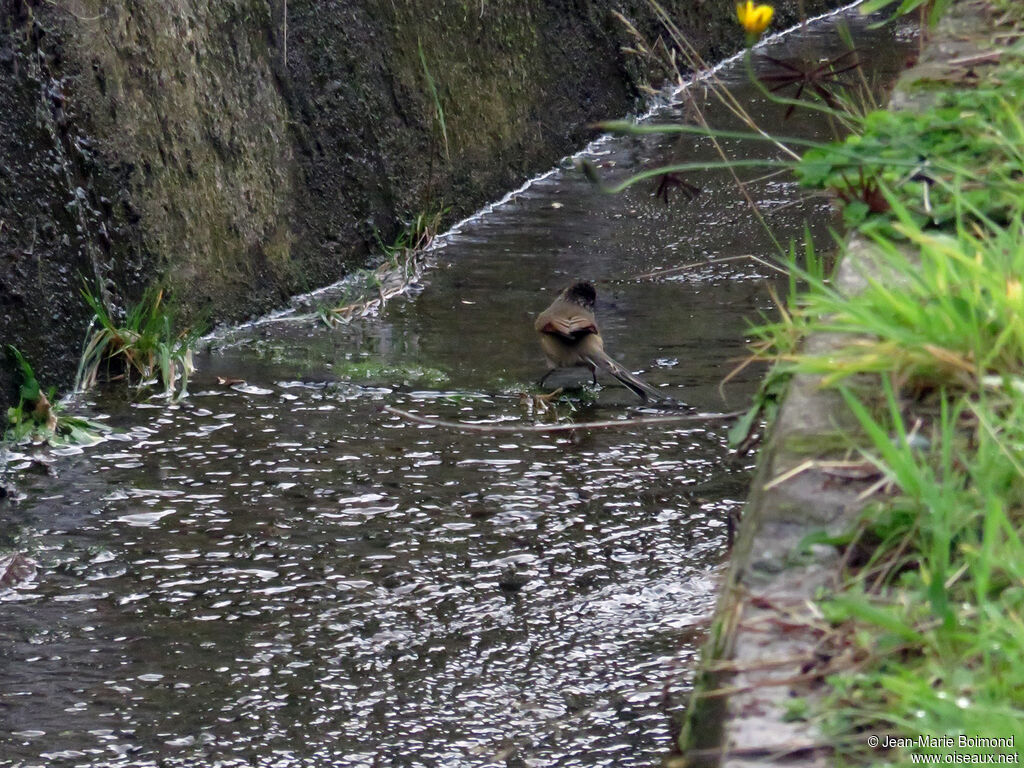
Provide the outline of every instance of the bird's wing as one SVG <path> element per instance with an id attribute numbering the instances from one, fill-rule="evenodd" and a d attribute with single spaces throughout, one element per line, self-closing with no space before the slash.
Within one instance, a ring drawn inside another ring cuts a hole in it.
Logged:
<path id="1" fill-rule="evenodd" d="M 542 315 L 538 320 L 536 327 L 539 332 L 558 335 L 570 340 L 574 340 L 589 334 L 598 334 L 598 329 L 592 315 L 581 314 L 566 315 Z"/>

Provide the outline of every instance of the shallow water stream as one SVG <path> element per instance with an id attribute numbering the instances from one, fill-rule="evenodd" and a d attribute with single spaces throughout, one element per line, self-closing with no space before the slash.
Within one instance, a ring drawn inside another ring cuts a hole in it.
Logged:
<path id="1" fill-rule="evenodd" d="M 561 288 L 577 276 L 598 281 L 598 312 L 609 353 L 668 395 L 702 412 L 744 408 L 762 372 L 751 367 L 719 393 L 719 384 L 743 354 L 747 321 L 770 309 L 769 271 L 750 260 L 725 261 L 662 279 L 633 279 L 652 270 L 742 254 L 771 255 L 772 247 L 725 171 L 687 176 L 704 192 L 691 202 L 673 190 L 667 206 L 645 182 L 618 196 L 604 195 L 567 164 L 466 225 L 430 253 L 434 265 L 411 295 L 390 302 L 381 316 L 330 329 L 316 322 L 267 322 L 228 334 L 201 356 L 188 398 L 177 404 L 103 396 L 91 405 L 119 434 L 100 445 L 59 456 L 41 473 L 25 454 L 11 453 L 9 471 L 23 498 L 0 503 L 5 526 L 0 546 L 25 553 L 39 564 L 35 578 L 0 592 L 0 766 L 651 766 L 671 748 L 672 719 L 682 711 L 726 548 L 727 520 L 746 496 L 749 462 L 729 455 L 723 422 L 557 434 L 466 434 L 415 424 L 380 411 L 382 404 L 449 419 L 511 423 L 531 420 L 519 397 L 546 370 L 531 322 Z M 710 147 L 690 140 L 621 138 L 597 142 L 587 152 L 609 182 L 656 163 L 715 157 Z M 750 186 L 780 240 L 801 236 L 806 219 L 822 244 L 831 222 L 827 200 L 808 197 L 781 175 Z M 913 42 L 849 17 L 860 48 L 875 69 L 867 78 L 890 79 Z M 617 419 L 663 411 L 604 379 L 595 397 L 576 401 L 575 420 Z M 831 56 L 843 50 L 830 20 L 773 45 L 776 57 Z M 766 128 L 790 135 L 827 135 L 827 125 L 803 112 L 781 123 L 782 109 L 753 103 Z M 754 97 L 739 65 L 719 73 L 743 101 Z M 729 125 L 706 92 L 694 90 L 715 125 Z M 245 380 L 232 386 L 217 385 L 217 376 Z"/>

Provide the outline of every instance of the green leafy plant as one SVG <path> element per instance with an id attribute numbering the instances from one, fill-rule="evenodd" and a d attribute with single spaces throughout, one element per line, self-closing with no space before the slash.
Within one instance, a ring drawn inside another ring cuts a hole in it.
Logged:
<path id="1" fill-rule="evenodd" d="M 789 265 L 802 283 L 790 297 L 780 322 L 763 326 L 762 335 L 791 371 L 819 374 L 825 386 L 837 385 L 861 432 L 847 438 L 877 470 L 888 494 L 878 495 L 844 539 L 862 552 L 818 606 L 833 626 L 828 633 L 836 651 L 850 659 L 856 674 L 830 676 L 828 700 L 819 716 L 840 743 L 863 744 L 850 736 L 864 729 L 886 730 L 910 739 L 937 734 L 967 734 L 1001 740 L 1019 731 L 1024 697 L 1024 568 L 1024 286 L 1024 219 L 1018 214 L 1005 221 L 988 217 L 962 190 L 950 189 L 950 207 L 957 215 L 938 230 L 910 208 L 899 193 L 882 184 L 880 191 L 889 205 L 883 220 L 861 227 L 874 247 L 860 257 L 862 289 L 844 292 L 821 272 Z M 799 350 L 789 328 L 802 334 L 827 333 L 841 344 L 823 355 Z M 942 755 L 954 752 L 942 743 L 919 745 L 906 751 Z M 844 759 L 876 761 L 879 754 L 852 747 L 843 751 Z M 1015 748 L 999 746 L 978 748 L 978 754 L 1012 753 Z"/>
<path id="2" fill-rule="evenodd" d="M 198 330 L 175 334 L 171 314 L 163 303 L 163 290 L 148 289 L 140 301 L 128 310 L 123 322 L 118 322 L 100 299 L 91 293 L 87 287 L 81 292 L 94 313 L 76 376 L 76 390 L 85 390 L 95 385 L 104 366 L 119 365 L 122 369 L 120 374 L 141 386 L 162 384 L 165 394 L 181 396 L 187 394 L 188 377 L 194 369 L 192 351 L 199 335 Z"/>
<path id="3" fill-rule="evenodd" d="M 83 418 L 70 415 L 64 412 L 64 406 L 56 400 L 55 387 L 44 393 L 31 366 L 21 352 L 13 346 L 8 345 L 8 351 L 17 364 L 22 382 L 19 389 L 19 400 L 17 405 L 9 408 L 7 412 L 8 427 L 4 435 L 4 440 L 12 443 L 29 442 L 47 442 L 54 445 L 79 445 L 96 443 L 107 428 Z"/>
<path id="4" fill-rule="evenodd" d="M 862 132 L 839 142 L 807 150 L 795 170 L 801 184 L 831 189 L 845 204 L 844 215 L 849 225 L 861 224 L 873 214 L 888 213 L 889 205 L 880 189 L 887 186 L 922 225 L 947 226 L 964 210 L 976 211 L 982 216 L 1002 222 L 1011 221 L 1021 210 L 1020 186 L 1024 173 L 1024 71 L 1008 66 L 995 82 L 982 87 L 948 91 L 937 97 L 935 106 L 922 111 L 875 111 L 865 118 Z"/>
<path id="5" fill-rule="evenodd" d="M 768 59 L 776 70 L 758 78 L 749 49 L 744 60 L 750 79 L 764 98 L 789 110 L 813 109 L 852 133 L 829 143 L 769 135 L 708 76 L 709 88 L 748 129 L 731 133 L 708 126 L 696 105 L 683 126 L 609 124 L 617 132 L 703 135 L 718 148 L 720 163 L 683 162 L 644 171 L 606 191 L 616 192 L 640 181 L 718 167 L 729 168 L 743 193 L 739 170 L 757 165 L 793 168 L 803 186 L 829 191 L 840 204 L 845 223 L 866 236 L 838 285 L 826 271 L 804 267 L 789 258 L 790 292 L 786 302 L 775 298 L 780 318 L 753 327 L 750 359 L 774 363 L 751 408 L 731 431 L 733 445 L 749 444 L 760 417 L 773 415 L 790 374 L 816 374 L 825 387 L 838 387 L 860 434 L 836 433 L 844 450 L 861 453 L 863 466 L 880 477 L 864 494 L 873 499 L 852 530 L 825 534 L 833 545 L 846 549 L 834 592 L 818 601 L 829 658 L 843 660 L 825 686 L 832 691 L 824 708 L 790 705 L 786 718 L 825 721 L 838 763 L 907 764 L 905 750 L 868 751 L 864 731 L 908 737 L 960 734 L 997 738 L 1019 735 L 1024 716 L 1024 328 L 1024 50 L 1021 46 L 1024 5 L 1017 0 L 989 0 L 1001 28 L 985 36 L 981 54 L 959 56 L 904 89 L 915 106 L 905 111 L 878 111 L 840 82 L 845 58 L 820 65 Z M 894 6 L 896 15 L 916 13 L 931 27 L 953 6 L 952 0 L 903 0 Z M 651 1 L 693 71 L 703 67 L 684 38 L 655 0 Z M 951 757 L 959 750 L 940 743 L 908 750 Z M 719 139 L 740 139 L 747 151 L 737 159 L 724 151 Z M 650 57 L 656 50 L 627 25 L 636 42 L 631 50 Z M 753 23 L 754 3 L 742 3 L 739 18 L 749 34 Z M 981 754 L 1020 752 L 1020 743 L 976 750 Z M 860 9 L 872 13 L 892 4 L 890 0 L 867 0 Z M 762 159 L 749 142 L 762 142 L 773 151 Z M 789 86 L 793 99 L 775 94 Z M 596 168 L 583 168 L 599 184 Z M 815 345 L 802 345 L 814 333 Z"/>

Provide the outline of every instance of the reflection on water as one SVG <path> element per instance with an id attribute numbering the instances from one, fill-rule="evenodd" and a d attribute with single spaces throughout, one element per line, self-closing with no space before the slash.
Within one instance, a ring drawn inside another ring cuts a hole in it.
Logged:
<path id="1" fill-rule="evenodd" d="M 568 281 L 579 276 L 599 281 L 598 313 L 610 353 L 680 402 L 708 411 L 741 406 L 756 384 L 754 370 L 729 386 L 724 404 L 717 385 L 742 353 L 747 319 L 770 306 L 763 282 L 773 276 L 752 261 L 726 261 L 660 281 L 632 281 L 631 276 L 692 261 L 772 250 L 724 172 L 693 176 L 703 195 L 665 205 L 644 185 L 616 198 L 600 194 L 575 172 L 553 174 L 445 241 L 425 290 L 389 305 L 384 316 L 332 330 L 305 323 L 267 323 L 203 357 L 190 399 L 179 404 L 98 402 L 119 434 L 97 447 L 54 457 L 48 472 L 24 455 L 12 460 L 25 501 L 4 505 L 4 545 L 27 553 L 41 565 L 36 578 L 3 592 L 0 765 L 160 766 L 650 766 L 669 748 L 671 720 L 684 700 L 725 547 L 726 519 L 745 495 L 746 468 L 730 459 L 721 422 L 576 434 L 466 435 L 408 423 L 379 409 L 383 404 L 457 420 L 527 419 L 516 394 L 545 371 L 531 320 Z M 828 208 L 824 199 L 802 200 L 787 180 L 779 176 L 750 186 L 782 241 L 800 235 L 808 217 L 821 243 L 827 241 Z M 591 154 L 611 181 L 657 161 L 712 155 L 693 140 L 626 139 L 603 142 Z M 578 405 L 577 419 L 606 419 L 651 412 L 623 388 L 604 382 L 595 403 Z M 861 44 L 891 76 L 902 48 L 885 31 L 857 31 Z M 445 384 L 391 373 L 345 380 L 365 360 L 398 370 L 441 369 Z M 819 25 L 784 46 L 837 50 L 831 27 Z M 825 130 L 800 114 L 782 132 L 807 135 Z M 752 97 L 740 73 L 725 73 L 743 99 Z M 755 105 L 768 124 L 778 124 L 778 110 Z M 216 385 L 218 375 L 246 381 L 232 387 Z"/>

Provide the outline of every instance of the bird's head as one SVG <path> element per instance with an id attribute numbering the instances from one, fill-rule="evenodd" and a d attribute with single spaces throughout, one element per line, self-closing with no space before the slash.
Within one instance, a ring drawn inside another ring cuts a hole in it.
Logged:
<path id="1" fill-rule="evenodd" d="M 562 292 L 562 296 L 565 300 L 583 307 L 593 312 L 596 300 L 596 291 L 592 283 L 585 281 L 574 282 Z"/>

